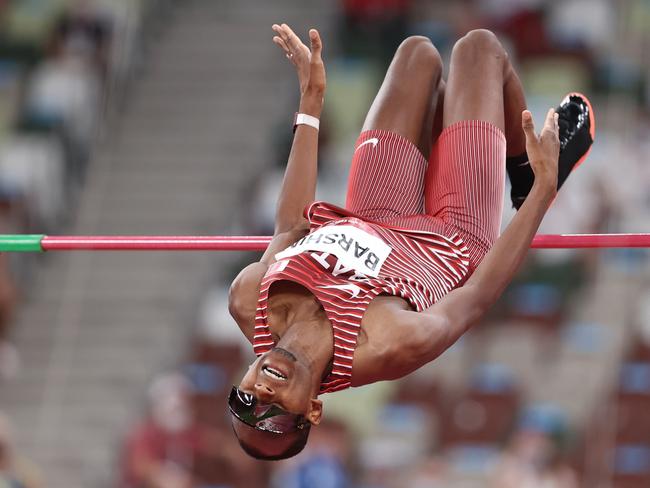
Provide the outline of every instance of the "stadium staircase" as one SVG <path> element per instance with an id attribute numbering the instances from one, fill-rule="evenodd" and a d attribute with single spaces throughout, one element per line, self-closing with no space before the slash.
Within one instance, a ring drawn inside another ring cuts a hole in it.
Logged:
<path id="1" fill-rule="evenodd" d="M 293 106 L 286 102 L 297 87 L 293 72 L 271 42 L 271 23 L 285 20 L 301 26 L 326 24 L 331 7 L 328 2 L 283 0 L 278 2 L 193 0 L 178 3 L 159 36 L 150 41 L 144 69 L 129 91 L 127 102 L 97 149 L 71 234 L 224 234 L 232 231 L 238 203 L 245 198 L 247 181 L 269 164 L 270 130 L 278 119 L 290 126 Z M 0 407 L 13 420 L 18 451 L 35 461 L 42 471 L 48 487 L 58 488 L 112 486 L 118 466 L 118 449 L 122 436 L 141 408 L 148 382 L 165 367 L 173 366 L 186 349 L 196 307 L 206 284 L 219 275 L 219 264 L 229 261 L 227 256 L 208 253 L 57 253 L 46 256 L 16 323 L 14 339 L 24 364 L 18 378 L 0 386 Z"/>

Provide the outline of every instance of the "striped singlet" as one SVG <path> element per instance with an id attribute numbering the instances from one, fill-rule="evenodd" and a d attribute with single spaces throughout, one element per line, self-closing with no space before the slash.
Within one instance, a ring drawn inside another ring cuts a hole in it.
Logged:
<path id="1" fill-rule="evenodd" d="M 347 389 L 351 383 L 353 357 L 363 315 L 373 298 L 382 294 L 402 297 L 418 312 L 425 310 L 464 281 L 469 272 L 469 253 L 459 235 L 448 237 L 429 232 L 402 229 L 361 219 L 344 209 L 318 201 L 306 210 L 306 216 L 310 224 L 309 234 L 276 255 L 276 262 L 270 266 L 261 283 L 255 322 L 254 351 L 258 356 L 271 350 L 275 344 L 269 328 L 267 313 L 270 286 L 276 281 L 285 280 L 297 283 L 305 287 L 319 300 L 333 328 L 334 352 L 332 372 L 322 381 L 320 392 L 324 393 Z"/>

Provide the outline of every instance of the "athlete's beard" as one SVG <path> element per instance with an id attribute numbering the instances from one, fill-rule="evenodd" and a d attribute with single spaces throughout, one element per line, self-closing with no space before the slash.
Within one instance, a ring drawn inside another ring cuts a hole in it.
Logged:
<path id="1" fill-rule="evenodd" d="M 297 362 L 297 359 L 294 354 L 281 347 L 273 347 L 270 352 L 276 352 L 284 356 L 288 359 L 294 362 Z"/>

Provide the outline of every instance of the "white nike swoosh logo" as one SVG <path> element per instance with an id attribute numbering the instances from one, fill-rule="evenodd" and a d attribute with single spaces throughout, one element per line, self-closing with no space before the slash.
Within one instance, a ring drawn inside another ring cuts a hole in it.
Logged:
<path id="1" fill-rule="evenodd" d="M 519 167 L 523 167 L 524 166 L 530 165 L 530 163 L 531 162 L 527 161 L 526 162 L 518 164 L 517 166 Z"/>
<path id="2" fill-rule="evenodd" d="M 337 289 L 350 292 L 352 298 L 357 297 L 362 290 L 359 286 L 352 284 L 343 284 L 339 285 L 334 285 L 320 286 L 320 288 L 333 289 Z"/>
<path id="3" fill-rule="evenodd" d="M 360 149 L 363 146 L 370 143 L 371 145 L 372 143 L 373 147 L 374 149 L 377 145 L 379 141 L 379 139 L 377 138 L 370 138 L 362 143 L 357 147 L 355 151 Z"/>

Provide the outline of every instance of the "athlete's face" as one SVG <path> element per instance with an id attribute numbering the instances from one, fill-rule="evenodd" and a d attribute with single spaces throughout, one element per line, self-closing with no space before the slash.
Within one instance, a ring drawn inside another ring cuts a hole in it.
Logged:
<path id="1" fill-rule="evenodd" d="M 253 394 L 260 403 L 277 405 L 291 413 L 302 414 L 313 424 L 319 424 L 322 411 L 322 402 L 315 397 L 317 392 L 318 385 L 312 385 L 312 379 L 308 368 L 299 362 L 293 354 L 281 348 L 275 348 L 262 355 L 253 363 L 249 367 L 239 386 L 242 391 Z"/>

